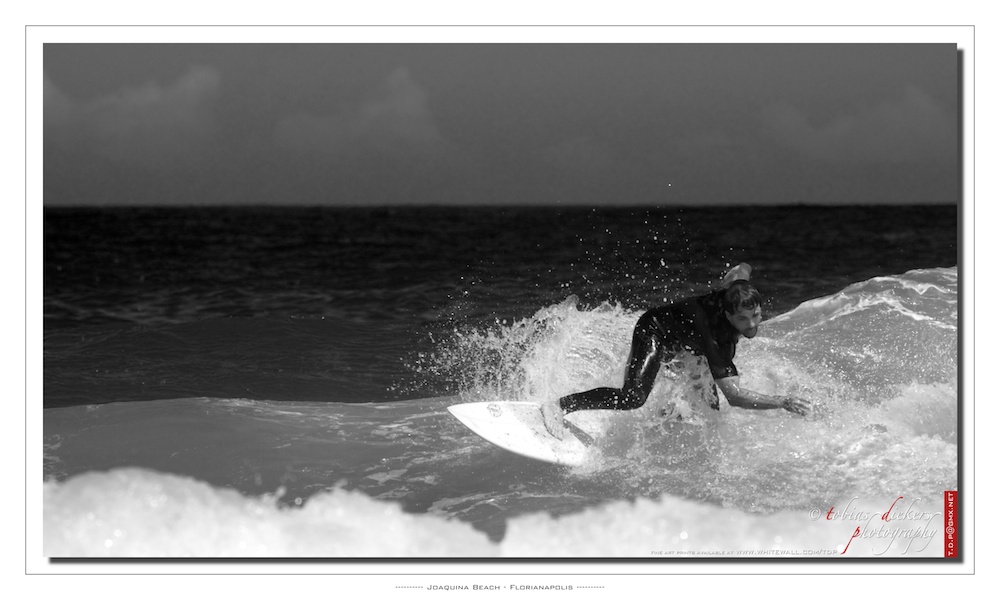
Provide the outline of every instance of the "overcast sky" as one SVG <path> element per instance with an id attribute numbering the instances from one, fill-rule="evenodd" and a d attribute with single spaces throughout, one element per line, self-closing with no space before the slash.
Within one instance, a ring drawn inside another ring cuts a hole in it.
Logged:
<path id="1" fill-rule="evenodd" d="M 556 44 L 422 45 L 47 44 L 44 49 L 44 204 L 590 204 L 953 203 L 958 201 L 958 57 L 955 45 Z"/>

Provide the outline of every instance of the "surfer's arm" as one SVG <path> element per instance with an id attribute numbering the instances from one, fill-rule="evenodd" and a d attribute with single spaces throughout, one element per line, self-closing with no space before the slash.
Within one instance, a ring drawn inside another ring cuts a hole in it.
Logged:
<path id="1" fill-rule="evenodd" d="M 715 379 L 716 383 L 723 393 L 731 406 L 748 409 L 773 409 L 782 408 L 794 413 L 803 415 L 808 413 L 810 409 L 810 401 L 791 396 L 770 396 L 739 387 L 740 376 Z"/>

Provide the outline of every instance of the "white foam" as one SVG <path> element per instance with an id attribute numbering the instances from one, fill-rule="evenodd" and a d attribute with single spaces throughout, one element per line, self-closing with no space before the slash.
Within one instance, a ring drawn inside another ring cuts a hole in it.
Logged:
<path id="1" fill-rule="evenodd" d="M 44 490 L 44 551 L 47 556 L 80 557 L 286 557 L 366 556 L 419 557 L 476 555 L 491 556 L 498 552 L 485 535 L 464 524 L 428 515 L 405 514 L 397 504 L 376 501 L 360 493 L 340 490 L 313 495 L 301 508 L 280 508 L 272 497 L 248 498 L 232 490 L 216 488 L 190 478 L 163 474 L 144 469 L 119 469 L 104 473 L 96 472 L 82 474 L 62 483 L 46 482 Z"/>
<path id="2" fill-rule="evenodd" d="M 280 508 L 272 497 L 251 498 L 187 478 L 141 469 L 123 469 L 83 474 L 62 483 L 48 482 L 44 488 L 44 555 L 51 557 L 350 557 L 379 558 L 406 557 L 679 557 L 683 556 L 766 557 L 809 556 L 813 557 L 942 556 L 941 515 L 915 519 L 913 513 L 885 523 L 879 517 L 895 498 L 852 500 L 848 499 L 810 509 L 756 515 L 672 497 L 615 502 L 559 518 L 541 512 L 511 519 L 504 540 L 493 542 L 467 524 L 430 514 L 407 515 L 395 503 L 375 500 L 360 493 L 336 489 L 313 496 L 300 508 Z M 941 511 L 941 498 L 905 499 L 922 511 Z M 922 527 L 930 533 L 927 537 L 909 540 Z M 828 518 L 833 509 L 852 512 Z"/>

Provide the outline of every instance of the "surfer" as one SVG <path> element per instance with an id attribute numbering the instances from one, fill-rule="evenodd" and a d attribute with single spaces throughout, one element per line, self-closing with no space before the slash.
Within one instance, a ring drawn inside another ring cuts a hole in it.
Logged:
<path id="1" fill-rule="evenodd" d="M 783 409 L 801 415 L 808 414 L 811 409 L 810 401 L 791 396 L 769 396 L 740 387 L 739 374 L 733 362 L 737 341 L 742 337 L 751 338 L 756 335 L 761 319 L 761 295 L 749 281 L 752 268 L 746 263 L 740 263 L 725 276 L 721 289 L 702 296 L 688 298 L 647 311 L 639 320 L 634 329 L 623 388 L 599 388 L 566 396 L 555 402 L 544 403 L 541 407 L 546 428 L 559 439 L 563 437 L 563 417 L 572 411 L 599 409 L 632 410 L 643 406 L 650 393 L 662 362 L 669 362 L 678 354 L 686 351 L 706 358 L 713 378 L 711 408 L 719 410 L 719 401 L 716 387 L 721 388 L 731 406 L 749 409 Z"/>

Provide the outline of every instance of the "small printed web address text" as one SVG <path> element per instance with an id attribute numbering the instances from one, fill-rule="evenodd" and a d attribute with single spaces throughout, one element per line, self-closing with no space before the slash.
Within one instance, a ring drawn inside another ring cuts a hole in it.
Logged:
<path id="1" fill-rule="evenodd" d="M 422 588 L 431 591 L 574 591 L 574 585 L 529 585 L 525 584 L 511 585 L 476 584 L 470 585 L 437 585 L 433 584 Z M 601 586 L 592 586 L 595 587 L 603 587 Z"/>

